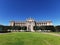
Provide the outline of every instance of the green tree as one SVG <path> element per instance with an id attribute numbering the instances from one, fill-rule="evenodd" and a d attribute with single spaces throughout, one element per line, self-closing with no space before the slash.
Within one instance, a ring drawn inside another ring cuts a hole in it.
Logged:
<path id="1" fill-rule="evenodd" d="M 51 26 L 40 26 L 42 30 L 52 30 L 50 31 L 55 32 L 56 31 L 54 26 L 53 25 Z"/>
<path id="2" fill-rule="evenodd" d="M 23 30 L 27 30 L 27 27 L 26 26 L 22 26 L 21 29 Z"/>
<path id="3" fill-rule="evenodd" d="M 3 25 L 0 25 L 0 31 L 4 30 L 3 29 Z"/>
<path id="4" fill-rule="evenodd" d="M 60 32 L 60 24 L 59 26 L 55 26 L 56 32 Z"/>
<path id="5" fill-rule="evenodd" d="M 35 26 L 32 28 L 36 31 L 37 30 L 41 30 L 41 27 L 39 26 Z"/>

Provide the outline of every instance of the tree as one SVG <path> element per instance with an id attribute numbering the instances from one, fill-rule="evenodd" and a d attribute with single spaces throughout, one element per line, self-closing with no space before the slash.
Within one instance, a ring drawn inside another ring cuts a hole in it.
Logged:
<path id="1" fill-rule="evenodd" d="M 56 31 L 54 27 L 55 26 L 39 26 L 43 29 L 41 30 L 52 30 L 50 31 L 55 32 Z"/>
<path id="2" fill-rule="evenodd" d="M 4 33 L 8 32 L 7 29 L 8 31 L 8 26 L 1 26 L 1 31 L 0 32 Z"/>
<path id="3" fill-rule="evenodd" d="M 36 31 L 37 30 L 41 30 L 40 26 L 35 26 L 32 28 Z"/>
<path id="4" fill-rule="evenodd" d="M 59 26 L 55 26 L 56 32 L 60 32 L 60 24 Z"/>
<path id="5" fill-rule="evenodd" d="M 4 30 L 3 29 L 3 25 L 0 25 L 0 31 Z"/>
<path id="6" fill-rule="evenodd" d="M 23 30 L 27 30 L 27 27 L 26 26 L 22 26 L 21 29 Z"/>
<path id="7" fill-rule="evenodd" d="M 10 26 L 10 28 L 8 29 L 13 30 L 21 30 L 21 26 Z"/>

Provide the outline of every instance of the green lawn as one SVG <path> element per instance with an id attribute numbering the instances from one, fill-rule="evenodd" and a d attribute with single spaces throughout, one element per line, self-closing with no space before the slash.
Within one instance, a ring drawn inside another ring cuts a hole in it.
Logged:
<path id="1" fill-rule="evenodd" d="M 56 36 L 45 34 L 34 32 L 12 32 L 14 33 L 10 33 L 0 34 L 0 45 L 60 45 L 60 37 L 58 36 Z"/>

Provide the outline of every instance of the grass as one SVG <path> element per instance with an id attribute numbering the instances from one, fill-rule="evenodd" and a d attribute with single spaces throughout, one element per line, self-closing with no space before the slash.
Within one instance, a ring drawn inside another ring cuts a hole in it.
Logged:
<path id="1" fill-rule="evenodd" d="M 56 36 L 45 34 L 34 32 L 14 32 L 12 33 L 0 34 L 0 45 L 60 45 L 60 37 L 58 36 Z"/>

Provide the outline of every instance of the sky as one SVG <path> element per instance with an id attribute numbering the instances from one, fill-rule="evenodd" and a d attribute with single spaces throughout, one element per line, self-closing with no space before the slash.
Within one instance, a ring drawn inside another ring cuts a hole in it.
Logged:
<path id="1" fill-rule="evenodd" d="M 9 23 L 11 20 L 18 21 L 24 20 L 22 21 L 26 20 L 26 19 L 31 17 L 32 18 L 36 20 L 37 21 L 41 20 L 39 21 L 44 20 L 51 20 L 54 26 L 55 25 L 60 25 L 60 0 L 0 0 L 0 24 L 5 25 L 9 25 Z"/>

